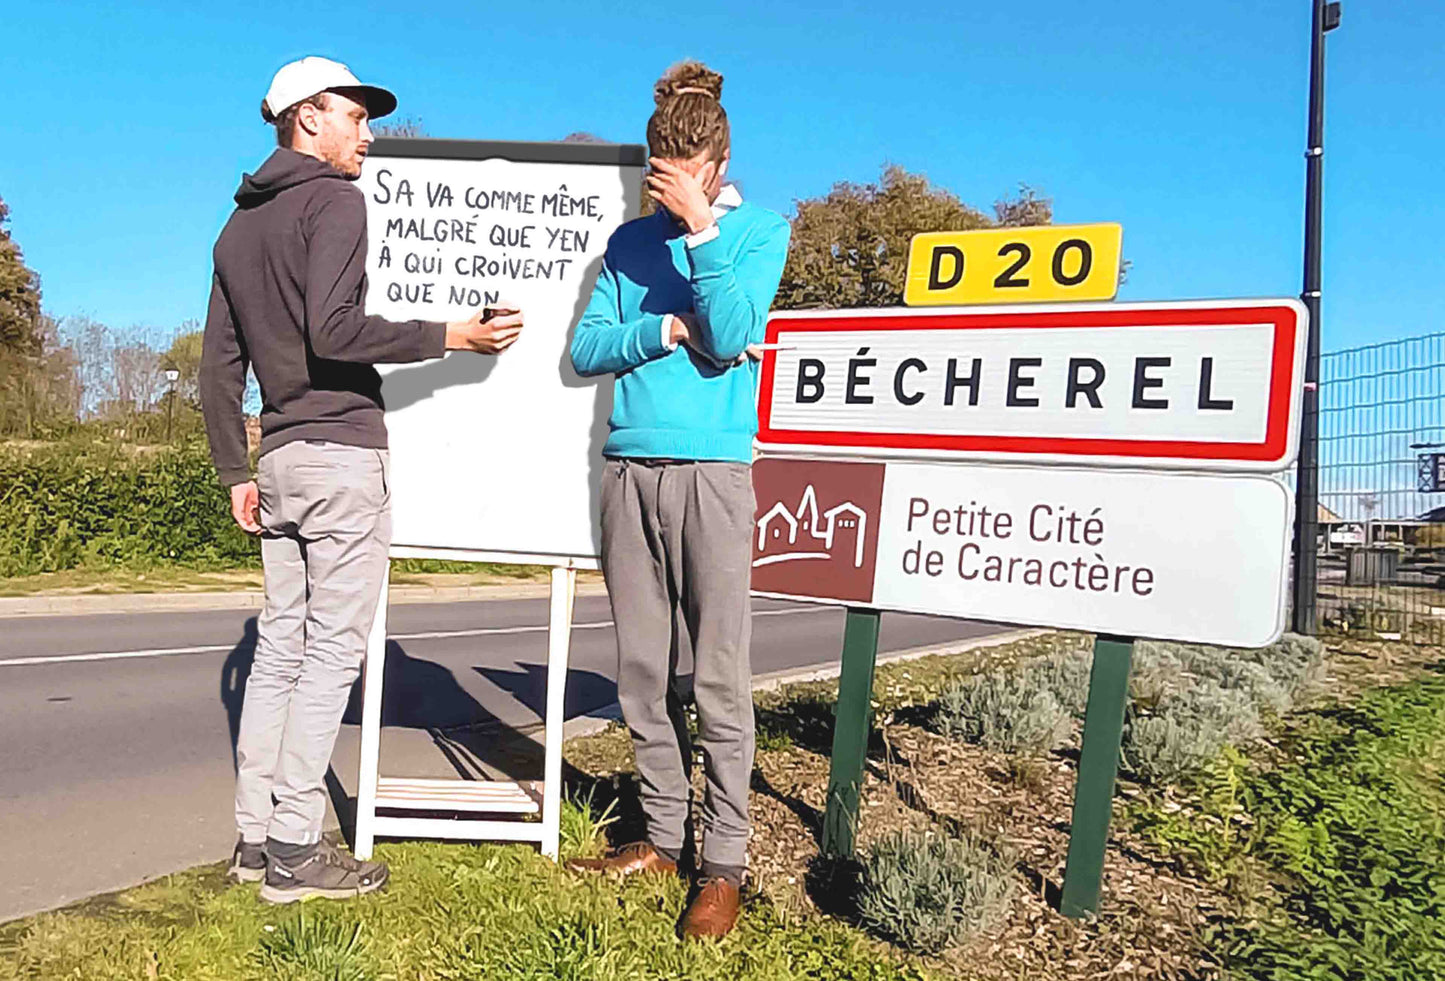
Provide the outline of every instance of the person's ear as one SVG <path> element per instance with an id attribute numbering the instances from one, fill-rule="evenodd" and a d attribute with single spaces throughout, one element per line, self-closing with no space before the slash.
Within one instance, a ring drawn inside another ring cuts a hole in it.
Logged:
<path id="1" fill-rule="evenodd" d="M 718 168 L 717 174 L 719 182 L 724 181 L 730 160 L 730 153 L 727 154 L 725 154 Z"/>
<path id="2" fill-rule="evenodd" d="M 717 178 L 717 164 L 710 160 L 705 160 L 698 168 L 693 177 L 705 191 L 709 191 L 716 186 Z"/>
<path id="3" fill-rule="evenodd" d="M 314 136 L 318 134 L 321 126 L 320 120 L 321 110 L 307 101 L 298 107 L 297 124 L 306 131 L 309 135 Z"/>

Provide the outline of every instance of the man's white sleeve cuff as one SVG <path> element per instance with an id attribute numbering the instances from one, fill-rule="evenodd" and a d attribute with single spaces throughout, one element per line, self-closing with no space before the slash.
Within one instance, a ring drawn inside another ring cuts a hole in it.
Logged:
<path id="1" fill-rule="evenodd" d="M 692 249 L 711 241 L 719 236 L 720 232 L 717 223 L 715 222 L 699 232 L 687 235 L 684 240 L 687 248 Z"/>
<path id="2" fill-rule="evenodd" d="M 666 314 L 662 316 L 661 325 L 661 343 L 665 349 L 671 351 L 676 349 L 677 345 L 671 338 L 674 315 L 670 314 Z"/>

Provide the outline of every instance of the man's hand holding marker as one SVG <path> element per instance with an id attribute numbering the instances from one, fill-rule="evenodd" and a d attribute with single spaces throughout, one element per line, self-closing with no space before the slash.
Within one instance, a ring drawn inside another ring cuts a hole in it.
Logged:
<path id="1" fill-rule="evenodd" d="M 499 355 L 517 341 L 523 326 L 523 313 L 513 304 L 499 302 L 498 306 L 479 309 L 469 319 L 447 323 L 445 345 L 447 350 L 462 350 L 491 355 Z"/>

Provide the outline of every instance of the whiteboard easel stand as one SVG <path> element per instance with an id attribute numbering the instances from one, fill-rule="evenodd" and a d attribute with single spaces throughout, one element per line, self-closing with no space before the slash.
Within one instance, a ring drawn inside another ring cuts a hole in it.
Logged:
<path id="1" fill-rule="evenodd" d="M 534 782 L 401 778 L 385 778 L 379 774 L 382 695 L 385 661 L 389 568 L 383 579 L 379 601 L 369 638 L 364 672 L 362 724 L 354 854 L 364 861 L 372 856 L 376 835 L 449 839 L 539 842 L 542 854 L 556 861 L 559 853 L 562 749 L 565 689 L 578 568 L 587 565 L 586 560 L 570 560 L 559 566 L 557 556 L 528 556 L 445 549 L 397 547 L 391 551 L 391 558 L 426 557 L 471 561 L 551 564 L 547 675 L 544 715 L 544 772 L 539 795 Z M 541 821 L 486 819 L 445 819 L 405 816 L 378 816 L 377 809 L 540 815 Z"/>

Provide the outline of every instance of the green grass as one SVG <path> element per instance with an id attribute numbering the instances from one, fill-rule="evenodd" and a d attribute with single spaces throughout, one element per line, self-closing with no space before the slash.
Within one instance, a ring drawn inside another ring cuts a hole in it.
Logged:
<path id="1" fill-rule="evenodd" d="M 391 568 L 394 581 L 403 581 L 407 576 L 424 575 L 461 575 L 500 580 L 545 580 L 549 568 L 537 565 L 524 565 L 482 562 L 466 562 L 450 560 L 414 559 L 391 559 Z"/>
<path id="2" fill-rule="evenodd" d="M 427 843 L 382 845 L 378 855 L 392 864 L 393 878 L 388 892 L 345 903 L 318 901 L 293 910 L 261 904 L 254 886 L 225 886 L 216 867 L 184 873 L 76 908 L 0 928 L 0 979 L 156 979 L 160 981 L 275 979 L 290 981 L 380 981 L 384 979 L 573 979 L 591 981 L 674 978 L 919 980 L 930 976 L 885 952 L 852 928 L 824 918 L 795 916 L 761 898 L 750 903 L 736 933 L 721 943 L 681 943 L 674 933 L 687 893 L 678 879 L 613 882 L 572 876 L 527 848 Z"/>
<path id="3" fill-rule="evenodd" d="M 310 912 L 303 906 L 294 918 L 286 919 L 274 929 L 264 933 L 252 959 L 274 978 L 324 978 L 328 981 L 366 981 L 373 973 L 368 962 L 370 958 L 370 941 L 361 921 L 349 922 L 323 912 Z"/>
<path id="4" fill-rule="evenodd" d="M 1164 808 L 1154 801 L 1132 814 L 1137 828 L 1163 849 L 1208 878 L 1229 883 L 1244 911 L 1219 927 L 1211 943 L 1237 979 L 1353 979 L 1383 981 L 1445 977 L 1445 678 L 1435 676 L 1415 683 L 1371 691 L 1351 706 L 1319 709 L 1299 717 L 1282 743 L 1283 765 L 1265 769 L 1234 752 L 1217 761 L 1196 784 L 1188 807 Z"/>
<path id="5" fill-rule="evenodd" d="M 598 858 L 606 851 L 606 830 L 618 820 L 616 799 L 609 801 L 605 807 L 599 807 L 596 798 L 597 785 L 593 784 L 584 797 L 580 792 L 567 794 L 559 815 L 560 848 L 563 858 Z"/>
<path id="6" fill-rule="evenodd" d="M 264 588 L 261 567 L 195 569 L 181 565 L 139 561 L 132 563 L 100 563 L 54 572 L 0 578 L 0 597 L 84 594 L 148 594 L 164 592 L 229 592 Z M 428 559 L 392 559 L 391 564 L 391 585 L 421 585 L 440 587 L 545 583 L 548 570 L 542 566 L 493 563 L 475 563 Z M 601 581 L 599 574 L 583 572 L 582 582 Z"/>
<path id="7" fill-rule="evenodd" d="M 73 595 L 149 594 L 165 592 L 227 592 L 262 589 L 264 583 L 260 567 L 220 570 L 196 570 L 181 566 L 142 563 L 134 566 L 114 564 L 74 568 L 61 571 L 11 577 L 0 577 L 0 597 Z"/>

